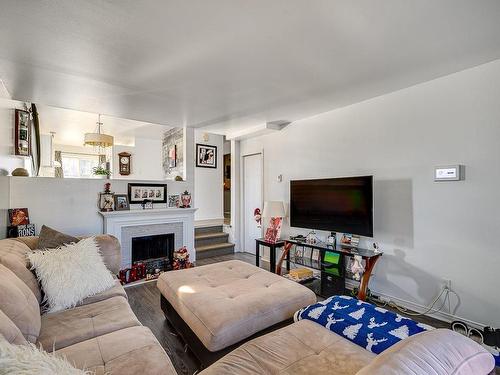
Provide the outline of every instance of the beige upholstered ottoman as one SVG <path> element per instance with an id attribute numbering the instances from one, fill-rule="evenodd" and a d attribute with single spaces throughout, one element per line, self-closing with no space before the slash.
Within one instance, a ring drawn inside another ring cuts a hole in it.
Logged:
<path id="1" fill-rule="evenodd" d="M 232 260 L 184 270 L 167 272 L 161 275 L 157 285 L 163 297 L 162 306 L 169 320 L 176 326 L 178 322 L 172 322 L 169 315 L 173 313 L 172 308 L 207 349 L 211 352 L 219 351 L 241 341 L 266 328 L 291 318 L 296 310 L 316 302 L 316 296 L 311 290 L 299 284 L 242 261 Z"/>

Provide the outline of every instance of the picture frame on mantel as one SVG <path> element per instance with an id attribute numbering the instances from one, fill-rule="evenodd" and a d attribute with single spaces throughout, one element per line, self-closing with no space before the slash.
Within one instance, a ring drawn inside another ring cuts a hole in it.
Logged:
<path id="1" fill-rule="evenodd" d="M 150 200 L 154 203 L 167 203 L 167 184 L 158 184 L 136 183 L 128 183 L 128 198 L 130 204 L 142 204 L 146 200 Z"/>

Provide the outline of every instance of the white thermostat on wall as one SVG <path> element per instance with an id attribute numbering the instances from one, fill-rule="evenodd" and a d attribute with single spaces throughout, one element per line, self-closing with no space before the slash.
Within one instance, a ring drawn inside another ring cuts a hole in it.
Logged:
<path id="1" fill-rule="evenodd" d="M 451 165 L 449 166 L 445 166 L 435 167 L 434 181 L 457 181 L 464 180 L 465 176 L 465 167 L 462 165 Z"/>

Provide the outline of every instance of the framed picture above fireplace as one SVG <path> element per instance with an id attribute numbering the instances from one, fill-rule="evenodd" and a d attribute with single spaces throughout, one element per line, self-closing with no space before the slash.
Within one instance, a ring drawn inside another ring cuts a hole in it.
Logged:
<path id="1" fill-rule="evenodd" d="M 128 196 L 130 204 L 135 204 L 144 202 L 144 200 L 150 200 L 154 203 L 167 203 L 167 184 L 151 184 L 129 183 L 128 186 Z"/>

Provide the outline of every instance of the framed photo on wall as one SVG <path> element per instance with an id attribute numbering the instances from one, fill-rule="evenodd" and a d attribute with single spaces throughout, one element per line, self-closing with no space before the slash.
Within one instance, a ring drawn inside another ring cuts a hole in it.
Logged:
<path id="1" fill-rule="evenodd" d="M 15 155 L 26 156 L 31 156 L 31 128 L 30 113 L 27 111 L 16 109 L 15 112 Z"/>
<path id="2" fill-rule="evenodd" d="M 130 204 L 136 203 L 142 203 L 146 200 L 150 200 L 154 203 L 167 203 L 167 184 L 151 184 L 129 183 L 128 186 L 128 196 Z"/>
<path id="3" fill-rule="evenodd" d="M 217 147 L 209 145 L 201 144 L 196 144 L 196 167 L 213 168 L 217 168 Z"/>

